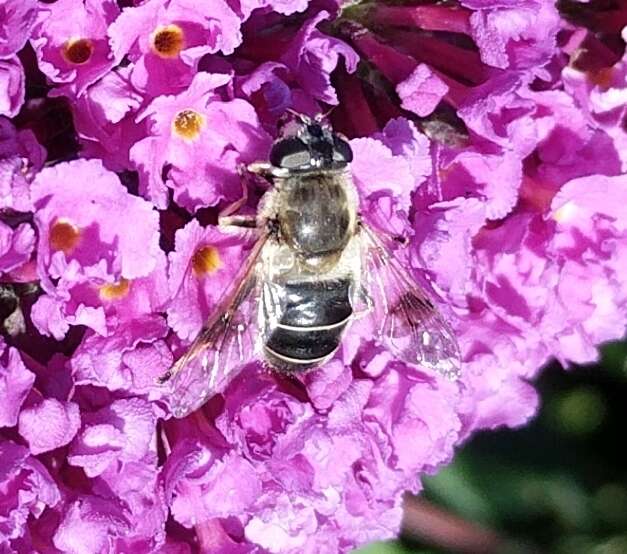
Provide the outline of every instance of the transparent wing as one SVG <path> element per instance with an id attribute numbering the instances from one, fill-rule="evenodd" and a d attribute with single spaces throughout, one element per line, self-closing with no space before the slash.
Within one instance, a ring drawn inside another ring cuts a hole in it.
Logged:
<path id="1" fill-rule="evenodd" d="M 449 379 L 455 379 L 460 375 L 461 359 L 459 347 L 454 334 L 435 306 L 428 293 L 408 274 L 375 231 L 362 223 L 360 234 L 362 242 L 364 265 L 361 280 L 362 297 L 367 307 L 365 318 L 369 319 L 372 330 L 375 336 L 403 361 L 436 370 Z"/>
<path id="2" fill-rule="evenodd" d="M 254 246 L 247 260 L 234 281 L 234 286 L 211 316 L 188 350 L 159 381 L 170 386 L 170 409 L 175 417 L 181 418 L 194 411 L 212 396 L 223 391 L 229 383 L 247 363 L 254 360 L 258 351 L 258 311 L 260 279 L 259 260 L 261 251 L 268 238 L 265 234 Z"/>

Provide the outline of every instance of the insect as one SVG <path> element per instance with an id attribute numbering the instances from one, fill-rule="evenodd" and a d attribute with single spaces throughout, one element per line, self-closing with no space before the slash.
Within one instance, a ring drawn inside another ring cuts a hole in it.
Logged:
<path id="1" fill-rule="evenodd" d="M 269 162 L 249 164 L 247 171 L 267 179 L 272 186 L 263 196 L 256 216 L 231 215 L 220 218 L 220 225 L 251 227 L 256 235 L 256 242 L 223 302 L 219 305 L 189 349 L 160 380 L 171 384 L 171 409 L 175 417 L 183 417 L 198 408 L 210 397 L 221 392 L 248 362 L 259 359 L 275 371 L 297 375 L 318 367 L 333 356 L 352 321 L 362 317 L 372 330 L 374 336 L 401 360 L 433 369 L 451 378 L 456 378 L 460 369 L 460 353 L 455 337 L 424 289 L 414 281 L 390 251 L 385 238 L 366 223 L 365 215 L 358 212 L 358 195 L 349 173 L 353 155 L 349 142 L 317 118 L 294 113 L 271 148 Z"/>

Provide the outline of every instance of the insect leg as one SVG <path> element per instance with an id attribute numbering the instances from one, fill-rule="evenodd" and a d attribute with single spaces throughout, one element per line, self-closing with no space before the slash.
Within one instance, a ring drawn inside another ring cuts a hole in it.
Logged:
<path id="1" fill-rule="evenodd" d="M 241 207 L 245 205 L 248 199 L 247 172 L 246 168 L 243 164 L 238 166 L 238 172 L 240 176 L 240 181 L 242 189 L 242 194 L 240 198 L 234 202 L 230 204 L 221 210 L 218 215 L 219 219 L 224 218 L 233 214 L 237 212 Z"/>
<path id="2" fill-rule="evenodd" d="M 227 206 L 218 213 L 218 225 L 225 230 L 230 231 L 229 227 L 236 227 L 253 228 L 257 227 L 256 215 L 235 215 L 241 207 L 245 205 L 248 200 L 248 182 L 251 181 L 251 174 L 243 163 L 238 166 L 238 171 L 242 188 L 242 196 L 237 200 Z"/>
<path id="3" fill-rule="evenodd" d="M 290 174 L 288 169 L 276 167 L 268 163 L 264 162 L 254 162 L 246 166 L 246 171 L 253 174 L 261 176 L 266 178 L 273 177 L 286 177 Z"/>
<path id="4" fill-rule="evenodd" d="M 257 219 L 255 215 L 235 215 L 231 216 L 220 216 L 218 220 L 218 225 L 222 228 L 234 227 L 255 228 L 257 227 Z"/>

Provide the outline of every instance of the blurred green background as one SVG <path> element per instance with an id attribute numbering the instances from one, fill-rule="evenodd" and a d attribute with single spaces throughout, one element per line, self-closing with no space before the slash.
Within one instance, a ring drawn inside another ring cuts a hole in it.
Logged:
<path id="1" fill-rule="evenodd" d="M 450 552 L 521 554 L 537 553 L 576 554 L 627 554 L 627 459 L 625 446 L 627 417 L 627 342 L 607 344 L 602 350 L 602 359 L 598 365 L 572 368 L 566 372 L 556 364 L 545 369 L 536 384 L 543 400 L 539 416 L 525 428 L 514 430 L 505 429 L 478 434 L 459 451 L 453 464 L 442 470 L 437 476 L 424 478 L 425 491 L 412 515 L 418 527 L 406 518 L 406 531 L 399 541 L 374 544 L 360 550 L 355 554 L 432 554 Z M 442 546 L 456 534 L 459 547 Z"/>

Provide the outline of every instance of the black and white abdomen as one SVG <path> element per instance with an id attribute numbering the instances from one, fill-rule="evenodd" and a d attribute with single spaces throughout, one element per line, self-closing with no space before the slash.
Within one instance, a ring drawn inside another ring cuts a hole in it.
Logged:
<path id="1" fill-rule="evenodd" d="M 350 296 L 352 288 L 350 277 L 327 280 L 287 283 L 281 286 L 275 285 L 272 292 L 264 297 L 264 318 L 269 324 L 266 335 L 264 347 L 267 360 L 274 367 L 285 371 L 298 372 L 314 367 L 328 359 L 339 347 L 343 333 L 352 315 L 352 308 Z"/>

